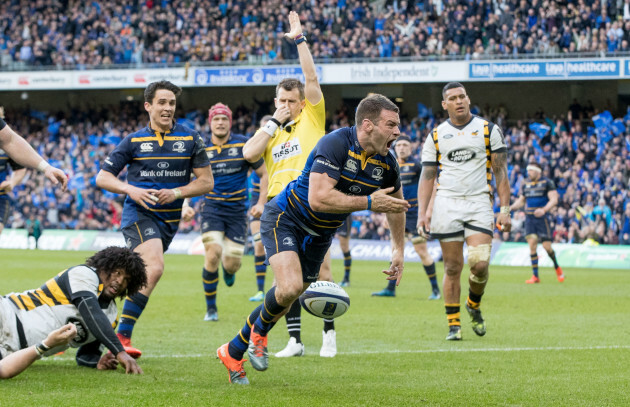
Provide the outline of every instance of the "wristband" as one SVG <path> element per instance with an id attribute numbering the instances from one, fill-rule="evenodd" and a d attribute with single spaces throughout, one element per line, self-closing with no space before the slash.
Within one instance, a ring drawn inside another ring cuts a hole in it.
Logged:
<path id="1" fill-rule="evenodd" d="M 40 161 L 37 167 L 37 171 L 38 170 L 41 172 L 45 172 L 45 171 L 50 165 L 45 160 L 41 160 L 43 161 Z"/>
<path id="2" fill-rule="evenodd" d="M 271 138 L 275 137 L 276 130 L 280 127 L 280 122 L 274 118 L 271 118 L 261 129 L 261 130 L 268 134 Z"/>
<path id="3" fill-rule="evenodd" d="M 370 195 L 368 195 L 367 198 L 367 210 L 371 210 L 372 203 L 372 199 Z"/>
<path id="4" fill-rule="evenodd" d="M 306 41 L 306 36 L 303 34 L 305 33 L 299 33 L 294 39 L 295 46 L 296 45 L 302 44 L 301 43 Z"/>
<path id="5" fill-rule="evenodd" d="M 175 196 L 175 199 L 180 199 L 182 196 L 181 190 L 178 188 L 177 188 L 172 189 L 172 190 Z"/>
<path id="6" fill-rule="evenodd" d="M 46 352 L 51 349 L 51 348 L 43 344 L 45 343 L 41 342 L 35 346 L 35 348 L 36 352 L 41 356 Z"/>
<path id="7" fill-rule="evenodd" d="M 510 213 L 510 207 L 508 206 L 501 206 L 500 208 L 500 212 L 501 214 L 505 214 L 509 215 Z"/>

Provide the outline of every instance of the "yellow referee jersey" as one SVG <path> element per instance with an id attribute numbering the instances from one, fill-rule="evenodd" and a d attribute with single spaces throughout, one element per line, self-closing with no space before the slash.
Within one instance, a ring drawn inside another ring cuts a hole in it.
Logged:
<path id="1" fill-rule="evenodd" d="M 323 96 L 315 106 L 306 99 L 305 107 L 295 120 L 295 124 L 283 129 L 276 130 L 275 137 L 270 140 L 263 155 L 269 177 L 268 198 L 273 198 L 284 189 L 289 182 L 297 178 L 303 170 L 309 155 L 317 143 L 325 133 L 325 104 Z"/>

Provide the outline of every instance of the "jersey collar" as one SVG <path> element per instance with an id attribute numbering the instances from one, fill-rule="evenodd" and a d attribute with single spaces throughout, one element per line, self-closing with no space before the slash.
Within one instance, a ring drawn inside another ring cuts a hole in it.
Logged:
<path id="1" fill-rule="evenodd" d="M 163 146 L 164 140 L 164 136 L 170 133 L 172 133 L 176 124 L 177 123 L 173 122 L 173 126 L 170 129 L 163 133 L 161 133 L 151 127 L 150 121 L 147 125 L 147 127 L 148 131 L 153 134 L 156 138 L 160 147 Z"/>

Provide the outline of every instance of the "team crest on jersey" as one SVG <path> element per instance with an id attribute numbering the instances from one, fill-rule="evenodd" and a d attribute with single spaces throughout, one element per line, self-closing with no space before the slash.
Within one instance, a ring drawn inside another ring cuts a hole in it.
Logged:
<path id="1" fill-rule="evenodd" d="M 185 145 L 183 141 L 178 141 L 173 144 L 172 151 L 173 151 L 181 153 L 185 151 Z"/>
<path id="2" fill-rule="evenodd" d="M 351 172 L 355 173 L 359 170 L 358 169 L 356 161 L 351 158 L 349 158 L 346 163 L 344 169 Z"/>
<path id="3" fill-rule="evenodd" d="M 479 133 L 479 131 L 477 130 L 473 132 L 470 134 L 474 137 L 477 137 Z"/>
<path id="4" fill-rule="evenodd" d="M 451 151 L 446 155 L 448 159 L 453 162 L 460 163 L 466 162 L 472 160 L 476 155 L 475 151 L 471 151 L 466 149 L 459 149 Z"/>
<path id="5" fill-rule="evenodd" d="M 150 142 L 145 142 L 140 145 L 140 151 L 143 152 L 152 152 L 153 150 L 153 144 Z"/>
<path id="6" fill-rule="evenodd" d="M 372 173 L 372 178 L 377 181 L 381 181 L 383 178 L 382 174 L 383 176 L 384 169 L 381 167 L 375 167 Z"/>
<path id="7" fill-rule="evenodd" d="M 144 234 L 146 236 L 150 236 L 156 234 L 155 230 L 153 228 L 149 227 L 150 228 L 145 229 Z"/>
<path id="8" fill-rule="evenodd" d="M 238 149 L 235 147 L 228 149 L 228 156 L 237 156 L 238 152 Z"/>
<path id="9" fill-rule="evenodd" d="M 169 163 L 164 161 L 157 163 L 157 167 L 160 169 L 167 169 L 169 167 Z"/>
<path id="10" fill-rule="evenodd" d="M 288 246 L 293 246 L 294 244 L 292 239 L 290 238 L 292 237 L 285 237 L 283 240 L 283 245 Z"/>
<path id="11" fill-rule="evenodd" d="M 351 193 L 355 194 L 359 194 L 361 191 L 361 187 L 360 187 L 357 185 L 352 185 L 349 189 Z"/>
<path id="12" fill-rule="evenodd" d="M 284 143 L 277 145 L 272 148 L 272 153 L 273 161 L 276 163 L 281 161 L 301 154 L 302 152 L 301 146 L 297 137 Z"/>
<path id="13" fill-rule="evenodd" d="M 211 151 L 207 151 L 207 156 L 210 160 L 211 159 L 214 157 L 214 153 Z"/>

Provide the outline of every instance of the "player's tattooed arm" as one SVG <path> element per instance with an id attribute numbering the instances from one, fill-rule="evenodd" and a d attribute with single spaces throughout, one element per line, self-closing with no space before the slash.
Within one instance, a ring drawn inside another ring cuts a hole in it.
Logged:
<path id="1" fill-rule="evenodd" d="M 497 187 L 504 182 L 508 180 L 507 161 L 507 151 L 500 151 L 502 152 L 491 153 L 491 162 L 494 175 L 497 183 Z"/>
<path id="2" fill-rule="evenodd" d="M 424 165 L 422 170 L 421 177 L 424 180 L 433 180 L 436 178 L 437 174 L 437 166 L 428 166 Z"/>

